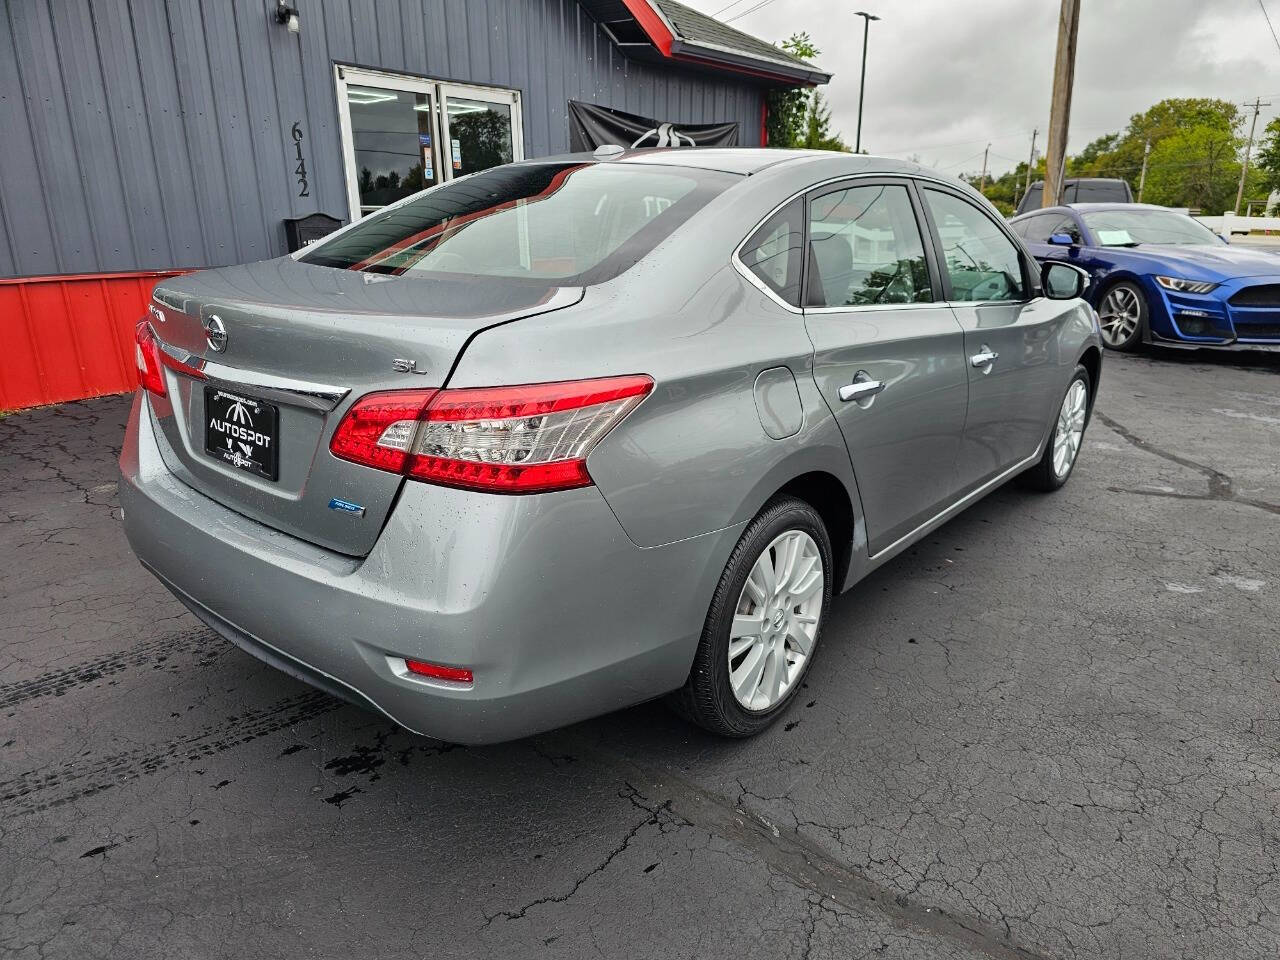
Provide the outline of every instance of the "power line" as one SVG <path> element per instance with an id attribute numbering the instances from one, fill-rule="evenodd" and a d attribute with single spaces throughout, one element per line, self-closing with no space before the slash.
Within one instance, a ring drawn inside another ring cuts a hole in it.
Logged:
<path id="1" fill-rule="evenodd" d="M 730 23 L 748 15 L 775 1 L 773 0 L 760 0 L 762 1 L 744 11 L 738 13 L 731 17 L 725 19 L 723 23 Z"/>
<path id="2" fill-rule="evenodd" d="M 1265 18 L 1278 50 L 1280 52 L 1280 38 L 1277 34 L 1265 6 L 1261 0 L 1257 0 L 1259 7 Z"/>
<path id="3" fill-rule="evenodd" d="M 961 161 L 943 166 L 933 166 L 933 169 L 941 172 L 959 167 L 972 161 L 983 155 L 984 151 L 979 152 Z"/>
<path id="4" fill-rule="evenodd" d="M 713 12 L 710 16 L 717 17 L 722 13 L 746 1 L 747 0 L 734 0 L 721 8 Z"/>

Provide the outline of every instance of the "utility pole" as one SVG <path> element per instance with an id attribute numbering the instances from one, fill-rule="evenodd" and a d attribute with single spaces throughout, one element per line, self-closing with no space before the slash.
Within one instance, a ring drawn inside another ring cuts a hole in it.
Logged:
<path id="1" fill-rule="evenodd" d="M 855 153 L 861 153 L 861 139 L 863 104 L 865 89 L 865 82 L 869 25 L 871 21 L 880 19 L 880 17 L 863 11 L 858 11 L 854 14 L 864 18 L 864 42 L 861 73 Z"/>
<path id="2" fill-rule="evenodd" d="M 1150 139 L 1146 139 L 1144 146 L 1144 152 L 1141 170 L 1137 202 L 1141 203 L 1142 201 L 1145 184 L 1145 179 L 1147 171 L 1148 159 L 1151 148 Z"/>
<path id="3" fill-rule="evenodd" d="M 1072 93 L 1079 18 L 1079 0 L 1061 0 L 1060 15 L 1051 102 L 1051 110 L 1046 159 L 1046 175 L 1042 207 L 1057 205 L 1062 194 L 1066 151 Z"/>
<path id="4" fill-rule="evenodd" d="M 990 145 L 989 142 L 984 150 L 984 157 L 979 189 L 980 193 L 985 194 L 985 185 L 988 167 L 988 157 Z"/>
<path id="5" fill-rule="evenodd" d="M 1248 171 L 1252 146 L 1256 129 L 1256 125 L 1261 106 L 1271 106 L 1270 102 L 1263 103 L 1257 97 L 1253 106 L 1254 110 L 1246 152 L 1244 158 L 1233 214 L 1238 214 L 1242 200 L 1246 177 Z"/>
<path id="6" fill-rule="evenodd" d="M 1036 151 L 1035 146 L 1038 129 L 1033 129 L 1030 152 L 1027 169 L 1026 180 L 1024 188 L 1024 195 L 1030 188 L 1032 172 L 1035 164 Z"/>

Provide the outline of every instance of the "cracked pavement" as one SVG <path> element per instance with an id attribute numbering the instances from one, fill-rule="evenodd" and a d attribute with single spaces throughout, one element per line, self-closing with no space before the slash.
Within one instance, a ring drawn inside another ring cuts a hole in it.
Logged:
<path id="1" fill-rule="evenodd" d="M 1115 958 L 1275 958 L 1280 929 L 1280 358 L 1163 354 L 1107 358 L 1102 393 L 1072 483 L 1053 497 L 1001 488 L 836 601 L 807 687 L 784 723 L 751 742 L 713 740 L 651 703 L 516 744 L 465 749 L 415 737 L 254 661 L 205 629 L 135 563 L 120 531 L 114 467 L 129 401 L 118 396 L 0 418 L 0 546 L 7 561 L 0 589 L 0 955 L 17 958 L 408 957 Z"/>

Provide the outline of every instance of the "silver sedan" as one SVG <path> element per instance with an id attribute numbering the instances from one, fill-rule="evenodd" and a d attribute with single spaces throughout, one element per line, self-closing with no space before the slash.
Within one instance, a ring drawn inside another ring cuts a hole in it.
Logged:
<path id="1" fill-rule="evenodd" d="M 1102 344 L 1080 272 L 1063 263 L 1040 267 L 978 193 L 910 163 L 822 152 L 681 149 L 612 151 L 501 166 L 406 198 L 292 256 L 163 281 L 136 333 L 139 388 L 120 459 L 125 528 L 138 559 L 211 628 L 275 667 L 425 734 L 467 744 L 516 738 L 663 695 L 692 721 L 725 736 L 753 735 L 784 713 L 819 654 L 831 598 L 1013 476 L 1047 492 L 1069 480 L 1099 383 Z"/>

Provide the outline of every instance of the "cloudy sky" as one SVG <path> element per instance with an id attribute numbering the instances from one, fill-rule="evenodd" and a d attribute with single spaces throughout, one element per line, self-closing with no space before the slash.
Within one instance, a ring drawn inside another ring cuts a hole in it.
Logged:
<path id="1" fill-rule="evenodd" d="M 808 31 L 822 53 L 817 62 L 835 75 L 826 91 L 835 126 L 852 146 L 856 124 L 863 21 L 853 11 L 866 10 L 883 18 L 871 24 L 862 146 L 873 153 L 905 157 L 916 153 L 925 164 L 954 173 L 981 170 L 983 148 L 991 142 L 991 167 L 998 173 L 1027 158 L 1032 128 L 1039 128 L 1038 149 L 1045 146 L 1059 3 L 1052 0 L 770 0 L 685 0 L 686 4 L 726 20 L 758 6 L 731 25 L 775 42 L 799 30 Z M 1215 97 L 1243 103 L 1260 95 L 1274 104 L 1260 115 L 1259 128 L 1280 110 L 1280 52 L 1257 0 L 1082 0 L 1069 149 L 1074 152 L 1098 135 L 1122 129 L 1131 115 L 1166 97 Z M 1262 0 L 1276 28 L 1280 33 L 1280 0 Z"/>

